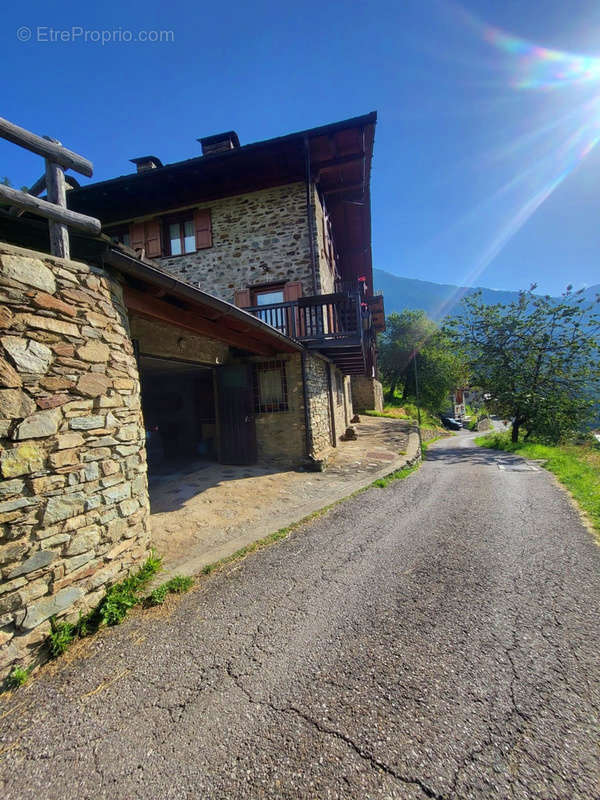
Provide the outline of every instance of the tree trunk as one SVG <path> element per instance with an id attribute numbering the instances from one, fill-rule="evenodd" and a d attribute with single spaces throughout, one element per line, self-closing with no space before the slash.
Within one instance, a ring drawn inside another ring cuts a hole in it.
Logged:
<path id="1" fill-rule="evenodd" d="M 521 418 L 515 416 L 514 420 L 512 425 L 511 438 L 512 443 L 518 443 L 519 433 L 520 426 L 522 422 Z"/>

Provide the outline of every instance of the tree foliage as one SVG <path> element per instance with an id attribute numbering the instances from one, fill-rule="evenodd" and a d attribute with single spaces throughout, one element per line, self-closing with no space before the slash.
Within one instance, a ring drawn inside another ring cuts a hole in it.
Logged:
<path id="1" fill-rule="evenodd" d="M 400 313 L 393 313 L 386 318 L 386 332 L 381 335 L 378 348 L 380 373 L 391 397 L 401 388 L 403 400 L 416 397 L 415 373 L 415 358 L 417 369 L 420 398 L 424 407 L 434 411 L 439 411 L 446 407 L 449 393 L 464 381 L 464 369 L 458 352 L 452 347 L 447 335 L 422 310 L 405 310 Z"/>
<path id="2" fill-rule="evenodd" d="M 473 382 L 491 392 L 491 409 L 502 416 L 513 420 L 512 439 L 516 443 L 521 428 L 526 428 L 527 434 L 551 442 L 556 442 L 583 428 L 591 418 L 600 389 L 599 343 L 600 318 L 595 311 L 598 301 L 586 303 L 582 290 L 574 293 L 569 285 L 560 302 L 554 298 L 533 294 L 536 286 L 532 285 L 529 290 L 520 292 L 518 299 L 508 305 L 500 304 L 487 305 L 482 303 L 480 293 L 464 298 L 462 314 L 446 323 L 445 329 L 455 344 L 464 351 Z"/>

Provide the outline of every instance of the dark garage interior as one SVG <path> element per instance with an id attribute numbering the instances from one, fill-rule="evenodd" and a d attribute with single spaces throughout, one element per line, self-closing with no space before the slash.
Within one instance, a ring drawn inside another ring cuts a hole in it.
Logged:
<path id="1" fill-rule="evenodd" d="M 217 460 L 216 424 L 213 369 L 203 365 L 152 356 L 141 355 L 139 361 L 142 402 L 147 443 L 148 462 L 151 473 L 161 474 L 182 468 L 187 463 L 203 459 Z"/>

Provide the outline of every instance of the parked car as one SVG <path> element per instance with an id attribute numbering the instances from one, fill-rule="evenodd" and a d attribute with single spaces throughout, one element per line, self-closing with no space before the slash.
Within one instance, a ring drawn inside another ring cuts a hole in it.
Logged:
<path id="1" fill-rule="evenodd" d="M 462 423 L 458 420 L 452 417 L 446 416 L 441 416 L 441 421 L 443 426 L 448 429 L 453 430 L 462 430 Z"/>

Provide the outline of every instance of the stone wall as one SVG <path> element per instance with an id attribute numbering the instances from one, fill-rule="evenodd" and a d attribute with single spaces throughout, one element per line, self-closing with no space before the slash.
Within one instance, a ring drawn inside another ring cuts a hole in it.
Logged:
<path id="1" fill-rule="evenodd" d="M 0 243 L 0 676 L 6 675 L 14 664 L 26 664 L 45 655 L 40 645 L 50 630 L 49 616 L 72 618 L 99 603 L 107 585 L 118 581 L 146 557 L 149 544 L 148 502 L 144 434 L 141 417 L 138 376 L 120 286 L 105 271 Z"/>
<path id="2" fill-rule="evenodd" d="M 210 208 L 212 224 L 212 247 L 190 254 L 159 259 L 164 269 L 177 277 L 227 301 L 233 302 L 235 290 L 268 283 L 295 281 L 302 282 L 304 295 L 314 294 L 306 208 L 306 186 L 301 182 L 199 204 L 195 208 Z"/>
<path id="3" fill-rule="evenodd" d="M 327 373 L 329 369 L 329 363 L 323 359 L 309 354 L 306 358 L 306 379 L 311 431 L 312 451 L 312 457 L 317 460 L 325 459 L 331 450 L 331 425 Z"/>
<path id="4" fill-rule="evenodd" d="M 333 402 L 335 425 L 336 441 L 339 441 L 348 426 L 349 419 L 347 419 L 345 396 L 345 385 L 344 376 L 334 365 L 330 365 L 331 375 L 331 381 L 333 396 Z M 340 380 L 341 393 L 338 393 L 338 375 Z"/>
<path id="5" fill-rule="evenodd" d="M 300 464 L 306 460 L 306 443 L 301 358 L 299 354 L 290 356 L 286 354 L 274 358 L 285 362 L 286 379 L 288 398 L 288 410 L 256 414 L 256 429 L 258 456 L 259 461 L 273 461 L 293 465 Z M 260 363 L 270 359 L 255 359 L 255 363 Z"/>
<path id="6" fill-rule="evenodd" d="M 313 190 L 313 207 L 312 212 L 314 245 L 318 260 L 318 289 L 321 294 L 333 293 L 335 289 L 335 275 L 330 266 L 326 253 L 326 243 L 324 235 L 324 211 L 316 187 Z"/>
<path id="7" fill-rule="evenodd" d="M 383 411 L 383 391 L 381 383 L 376 379 L 361 375 L 353 375 L 351 381 L 353 406 L 355 411 L 374 410 L 379 411 Z"/>

